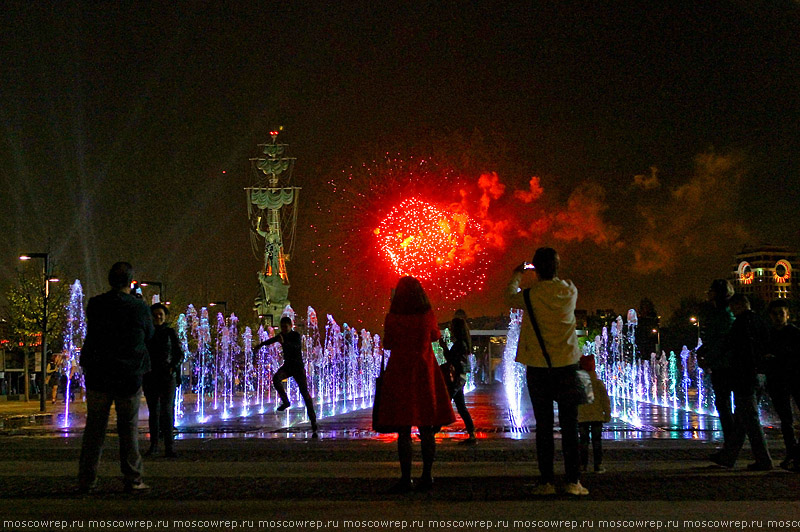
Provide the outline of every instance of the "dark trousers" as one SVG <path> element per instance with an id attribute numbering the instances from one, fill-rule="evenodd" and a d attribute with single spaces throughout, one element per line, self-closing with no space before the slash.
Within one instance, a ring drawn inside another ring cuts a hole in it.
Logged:
<path id="1" fill-rule="evenodd" d="M 474 423 L 466 406 L 463 386 L 461 386 L 452 399 L 455 403 L 457 411 L 464 422 L 466 430 L 470 435 L 474 435 L 475 430 Z"/>
<path id="2" fill-rule="evenodd" d="M 711 377 L 712 388 L 714 392 L 714 404 L 719 416 L 720 424 L 723 434 L 723 439 L 725 443 L 731 438 L 734 428 L 734 420 L 732 411 L 731 396 L 732 389 L 730 385 L 731 376 L 724 370 L 712 370 Z"/>
<path id="3" fill-rule="evenodd" d="M 754 388 L 734 390 L 734 402 L 735 406 L 734 425 L 730 438 L 725 440 L 723 451 L 723 460 L 733 467 L 746 438 L 750 441 L 751 448 L 757 464 L 772 464 L 771 458 L 767 448 L 764 434 L 759 419 L 756 398 Z"/>
<path id="4" fill-rule="evenodd" d="M 313 401 L 308 389 L 307 378 L 304 367 L 294 368 L 283 365 L 278 370 L 273 377 L 273 384 L 283 404 L 290 404 L 288 396 L 283 385 L 282 381 L 290 377 L 294 378 L 305 404 L 307 410 L 307 414 L 311 423 L 312 427 L 316 428 L 316 416 Z"/>
<path id="5" fill-rule="evenodd" d="M 787 458 L 800 459 L 800 452 L 795 435 L 793 424 L 792 399 L 799 408 L 800 406 L 800 380 L 792 376 L 787 376 L 777 373 L 767 373 L 766 387 L 781 424 L 781 430 L 786 449 Z"/>
<path id="6" fill-rule="evenodd" d="M 163 439 L 165 451 L 173 451 L 174 441 L 174 405 L 176 388 L 174 376 L 165 383 L 152 384 L 146 383 L 143 387 L 149 414 L 150 445 L 152 449 L 157 448 L 159 441 Z"/>
<path id="7" fill-rule="evenodd" d="M 426 426 L 418 427 L 421 444 L 423 463 L 423 467 L 422 478 L 431 478 L 432 465 L 435 458 L 435 437 L 438 427 Z M 405 480 L 410 480 L 411 476 L 412 454 L 411 425 L 406 427 L 401 427 L 398 431 L 398 452 L 401 470 L 401 477 Z"/>
<path id="8" fill-rule="evenodd" d="M 578 429 L 578 397 L 564 389 L 565 384 L 574 382 L 577 365 L 565 367 L 549 368 L 526 367 L 527 383 L 536 422 L 536 440 L 537 460 L 542 482 L 554 483 L 554 402 L 558 403 L 559 421 L 562 437 L 562 451 L 564 458 L 567 481 L 571 483 L 578 482 L 580 475 Z"/>
<path id="9" fill-rule="evenodd" d="M 95 484 L 97 477 L 97 469 L 103 448 L 110 411 L 111 403 L 115 406 L 120 449 L 119 453 L 121 470 L 126 484 L 134 484 L 140 482 L 142 477 L 142 461 L 138 447 L 138 416 L 141 394 L 138 392 L 131 396 L 121 396 L 110 393 L 87 389 L 86 393 L 87 411 L 87 418 L 82 440 L 82 444 L 79 462 L 79 483 L 82 488 L 90 488 Z"/>
<path id="10" fill-rule="evenodd" d="M 599 468 L 602 463 L 602 432 L 603 422 L 579 422 L 580 448 L 580 461 L 583 468 L 588 467 L 588 452 L 590 437 L 593 454 L 593 464 L 595 469 Z"/>

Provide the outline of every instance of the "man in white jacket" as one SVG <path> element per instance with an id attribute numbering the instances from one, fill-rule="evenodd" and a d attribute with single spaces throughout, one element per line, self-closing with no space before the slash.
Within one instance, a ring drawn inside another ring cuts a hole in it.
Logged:
<path id="1" fill-rule="evenodd" d="M 525 316 L 522 321 L 516 361 L 527 366 L 526 376 L 536 422 L 537 459 L 541 478 L 534 493 L 538 495 L 555 495 L 554 476 L 554 401 L 558 407 L 567 482 L 564 490 L 571 495 L 587 495 L 589 491 L 580 484 L 578 425 L 577 421 L 579 398 L 576 373 L 581 355 L 576 334 L 575 308 L 577 299 L 577 289 L 571 281 L 558 279 L 557 272 L 560 260 L 557 252 L 551 248 L 538 248 L 531 264 L 524 263 L 515 268 L 507 288 L 506 297 L 510 306 L 524 310 Z M 529 315 L 529 307 L 525 300 L 526 291 L 550 361 L 543 351 Z M 538 282 L 533 282 L 530 288 L 520 291 L 519 286 L 527 269 L 533 269 Z"/>

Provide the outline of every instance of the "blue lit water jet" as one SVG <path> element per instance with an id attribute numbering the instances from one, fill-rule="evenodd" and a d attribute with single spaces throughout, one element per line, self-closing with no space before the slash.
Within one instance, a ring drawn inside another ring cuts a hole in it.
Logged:
<path id="1" fill-rule="evenodd" d="M 83 375 L 79 367 L 79 356 L 86 333 L 86 324 L 84 306 L 84 296 L 80 280 L 75 280 L 70 289 L 70 295 L 67 307 L 67 315 L 66 324 L 63 335 L 63 354 L 65 358 L 62 369 L 66 372 L 66 387 L 64 391 L 64 400 L 63 427 L 69 427 L 69 412 L 73 394 L 72 387 L 73 380 L 77 378 L 81 389 L 84 389 Z"/>
<path id="2" fill-rule="evenodd" d="M 190 390 L 183 390 L 181 401 L 176 401 L 178 424 L 196 422 L 203 423 L 214 417 L 225 419 L 271 412 L 277 406 L 278 398 L 272 385 L 272 376 L 281 365 L 282 357 L 280 344 L 272 344 L 253 353 L 252 347 L 254 340 L 260 342 L 273 336 L 277 331 L 270 327 L 260 327 L 255 339 L 250 328 L 246 327 L 243 333 L 238 333 L 238 319 L 233 315 L 226 320 L 222 314 L 217 316 L 216 327 L 208 327 L 207 310 L 202 307 L 199 320 L 193 308 L 189 307 L 186 314 L 178 318 L 178 338 L 186 338 L 185 349 L 193 369 Z M 304 362 L 310 391 L 318 407 L 318 416 L 322 417 L 370 407 L 382 349 L 379 336 L 364 330 L 358 331 L 344 324 L 341 328 L 332 316 L 328 315 L 323 346 L 315 310 L 309 306 L 305 327 L 301 325 Z M 295 404 L 301 400 L 298 388 L 293 379 L 288 379 L 286 389 L 291 402 Z M 186 402 L 194 402 L 194 416 L 187 416 Z M 293 317 L 295 312 L 288 306 L 283 314 Z M 289 408 L 284 415 L 289 423 Z M 195 339 L 193 345 L 189 345 L 188 338 Z"/>
<path id="3" fill-rule="evenodd" d="M 635 342 L 635 333 L 638 320 L 635 311 L 630 310 L 626 325 L 619 315 L 609 329 L 604 327 L 600 335 L 585 343 L 583 349 L 584 355 L 594 355 L 597 374 L 606 385 L 612 402 L 612 416 L 623 420 L 635 426 L 642 426 L 639 405 L 645 403 L 701 414 L 717 415 L 714 405 L 713 391 L 709 385 L 709 378 L 697 363 L 696 351 L 684 347 L 679 355 L 673 353 L 651 353 L 648 357 L 640 354 Z M 515 361 L 523 310 L 512 309 L 501 375 L 510 410 L 511 424 L 519 427 L 519 405 L 525 386 L 524 367 Z M 761 404 L 762 419 L 768 419 L 769 404 Z"/>

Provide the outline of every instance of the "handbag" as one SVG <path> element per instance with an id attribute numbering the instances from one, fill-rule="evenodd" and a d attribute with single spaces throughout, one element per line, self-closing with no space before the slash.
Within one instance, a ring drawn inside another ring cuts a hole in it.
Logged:
<path id="1" fill-rule="evenodd" d="M 565 378 L 564 382 L 559 383 L 561 393 L 566 394 L 575 394 L 578 404 L 589 404 L 594 402 L 594 394 L 591 379 L 587 371 L 581 369 L 577 369 L 568 376 L 574 375 L 569 383 Z M 553 369 L 550 357 L 545 345 L 539 326 L 534 313 L 530 299 L 530 288 L 523 290 L 523 297 L 528 311 L 529 317 L 535 332 L 544 357 L 548 365 L 548 368 Z"/>
<path id="2" fill-rule="evenodd" d="M 398 432 L 397 427 L 394 427 L 386 425 L 382 425 L 378 423 L 378 415 L 381 398 L 381 394 L 384 371 L 384 354 L 382 350 L 381 357 L 381 363 L 379 376 L 375 379 L 375 389 L 372 413 L 372 421 L 373 431 L 377 433 L 389 433 Z"/>

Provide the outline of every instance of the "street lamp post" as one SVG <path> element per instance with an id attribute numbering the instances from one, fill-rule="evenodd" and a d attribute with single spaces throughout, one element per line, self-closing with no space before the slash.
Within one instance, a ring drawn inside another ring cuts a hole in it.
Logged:
<path id="1" fill-rule="evenodd" d="M 661 352 L 660 346 L 660 328 L 654 328 L 651 332 L 657 335 L 656 352 L 659 357 Z"/>
<path id="2" fill-rule="evenodd" d="M 46 412 L 45 389 L 46 385 L 45 381 L 47 360 L 47 344 L 49 285 L 51 281 L 55 282 L 57 279 L 51 278 L 49 266 L 49 253 L 29 253 L 20 255 L 19 260 L 30 260 L 34 258 L 43 258 L 45 293 L 43 303 L 42 334 L 41 347 L 42 351 L 40 368 L 42 381 L 39 394 L 40 398 L 40 412 Z"/>
<path id="3" fill-rule="evenodd" d="M 219 306 L 223 306 L 223 316 L 227 316 L 227 301 L 217 301 L 209 303 L 209 307 Z"/>
<path id="4" fill-rule="evenodd" d="M 692 316 L 689 321 L 693 323 L 697 328 L 697 345 L 699 345 L 700 341 L 700 322 L 699 318 Z"/>
<path id="5" fill-rule="evenodd" d="M 157 281 L 141 281 L 139 286 L 154 286 L 158 287 L 159 291 L 159 302 L 166 305 L 166 291 L 165 284 L 161 282 Z"/>

